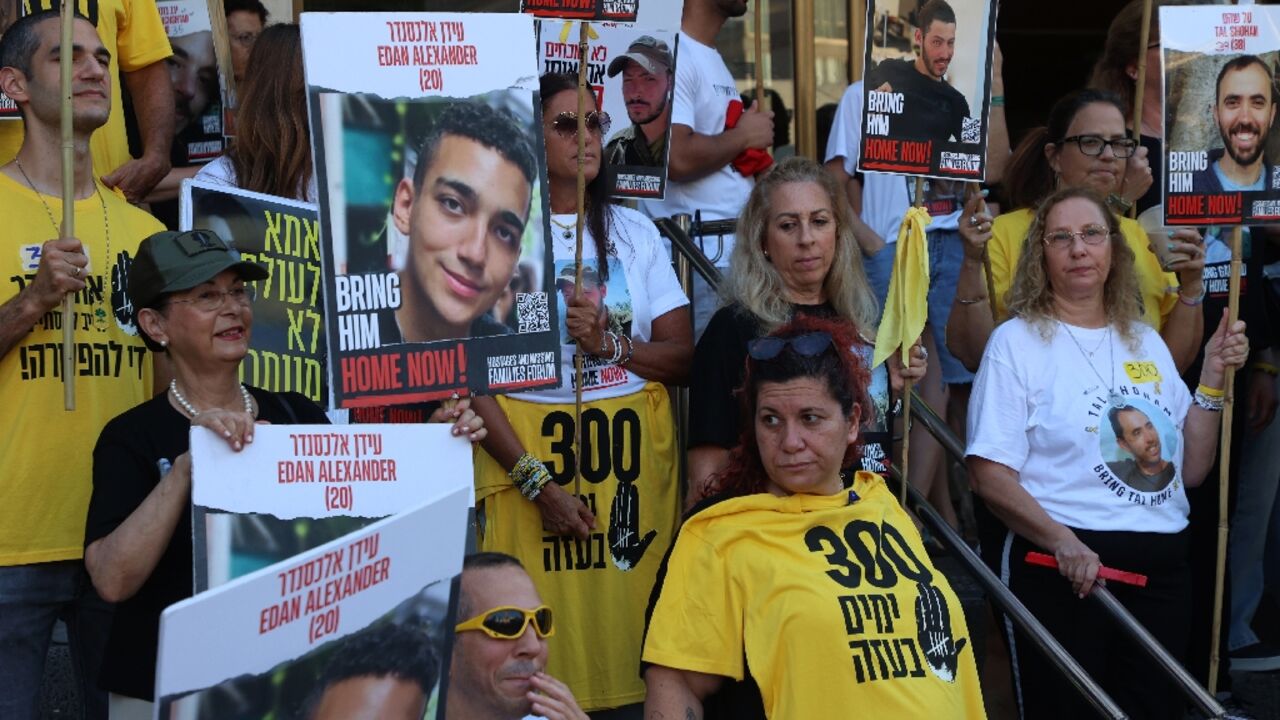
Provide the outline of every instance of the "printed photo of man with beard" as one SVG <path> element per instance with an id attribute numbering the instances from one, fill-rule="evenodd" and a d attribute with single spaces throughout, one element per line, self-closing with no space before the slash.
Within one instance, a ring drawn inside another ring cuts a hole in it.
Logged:
<path id="1" fill-rule="evenodd" d="M 631 125 L 614 135 L 606 145 L 606 158 L 609 165 L 660 167 L 665 164 L 667 136 L 670 123 L 670 97 L 673 84 L 673 61 L 667 43 L 645 34 L 632 42 L 625 53 L 613 58 L 608 67 L 609 78 L 622 74 L 622 93 Z"/>
<path id="2" fill-rule="evenodd" d="M 1267 63 L 1255 55 L 1241 55 L 1227 62 L 1218 74 L 1212 115 L 1225 147 L 1210 151 L 1208 167 L 1192 174 L 1192 192 L 1213 193 L 1268 190 L 1272 170 L 1264 155 L 1267 140 L 1276 111 L 1276 92 L 1273 71 Z"/>
<path id="3" fill-rule="evenodd" d="M 1108 417 L 1118 447 L 1131 457 L 1107 463 L 1108 468 L 1122 481 L 1139 492 L 1154 492 L 1164 489 L 1176 476 L 1176 466 L 1171 462 L 1163 458 L 1160 431 L 1145 412 L 1131 405 L 1109 409 Z"/>
<path id="4" fill-rule="evenodd" d="M 893 136 L 914 139 L 961 140 L 964 120 L 970 116 L 969 104 L 964 95 L 947 81 L 947 73 L 955 53 L 957 21 L 953 8 L 944 0 L 929 0 L 917 13 L 914 41 L 918 53 L 915 59 L 884 59 L 867 74 L 865 86 L 871 92 L 901 93 L 903 97 L 903 112 L 894 116 L 891 122 Z"/>

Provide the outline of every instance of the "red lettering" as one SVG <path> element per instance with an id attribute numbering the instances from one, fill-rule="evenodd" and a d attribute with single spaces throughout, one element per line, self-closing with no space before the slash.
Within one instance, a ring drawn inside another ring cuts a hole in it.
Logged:
<path id="1" fill-rule="evenodd" d="M 866 149 L 865 153 L 868 160 L 898 160 L 898 148 L 899 142 L 895 140 L 891 140 L 868 138 L 866 141 Z"/>
<path id="2" fill-rule="evenodd" d="M 1169 208 L 1167 214 L 1170 217 L 1185 217 L 1203 215 L 1205 211 L 1204 206 L 1205 196 L 1201 195 L 1183 196 L 1170 195 L 1168 198 Z"/>
<path id="3" fill-rule="evenodd" d="M 342 358 L 342 375 L 344 392 L 366 392 L 372 390 L 398 389 L 402 387 L 400 376 L 400 355 L 382 355 L 372 357 L 366 356 L 348 357 Z"/>

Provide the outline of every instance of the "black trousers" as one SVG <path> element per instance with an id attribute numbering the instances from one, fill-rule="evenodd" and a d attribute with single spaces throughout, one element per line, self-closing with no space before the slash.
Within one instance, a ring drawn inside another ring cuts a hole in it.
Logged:
<path id="1" fill-rule="evenodd" d="M 1044 551 L 1010 532 L 1002 553 L 1002 576 L 1015 594 L 1088 673 L 1135 720 L 1146 718 L 1164 720 L 1183 717 L 1185 704 L 1182 694 L 1151 658 L 1118 627 L 1094 599 L 1077 599 L 1069 582 L 1054 569 L 1028 565 L 1024 560 L 1028 550 Z M 1144 589 L 1109 581 L 1106 588 L 1180 661 L 1185 660 L 1190 630 L 1190 571 L 1188 561 L 1190 533 L 1165 534 L 1074 529 L 1075 534 L 1098 555 L 1105 566 L 1148 575 L 1148 584 Z M 1023 718 L 1036 720 L 1096 717 L 1091 705 L 1022 632 L 1016 631 L 1012 645 L 1015 687 Z"/>

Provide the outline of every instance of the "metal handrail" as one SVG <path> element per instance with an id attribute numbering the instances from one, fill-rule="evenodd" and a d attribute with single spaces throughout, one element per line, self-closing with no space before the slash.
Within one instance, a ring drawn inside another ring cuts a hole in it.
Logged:
<path id="1" fill-rule="evenodd" d="M 1088 593 L 1139 646 L 1179 685 L 1183 692 L 1203 713 L 1212 718 L 1219 718 L 1225 716 L 1225 709 L 1185 669 L 1135 617 L 1104 586 L 1097 585 Z M 965 455 L 963 447 L 951 429 L 916 392 L 911 403 L 913 419 L 925 427 L 947 453 L 962 463 Z M 935 533 L 941 536 L 952 535 L 958 544 L 949 542 L 947 547 L 958 554 L 973 552 L 959 535 L 927 503 L 915 488 L 908 486 L 913 498 L 925 504 L 927 511 L 938 521 L 929 523 Z M 982 569 L 994 578 L 994 573 L 979 559 Z M 917 514 L 923 518 L 923 514 L 917 507 Z M 944 527 L 932 527 L 938 523 Z M 1004 586 L 996 577 L 997 584 Z"/>
<path id="2" fill-rule="evenodd" d="M 695 234 L 690 215 L 678 215 L 671 218 L 658 218 L 654 221 L 662 235 L 670 241 L 674 250 L 678 251 L 679 255 L 687 260 L 695 271 L 713 288 L 718 288 L 722 281 L 722 274 L 712 261 L 692 239 Z"/>

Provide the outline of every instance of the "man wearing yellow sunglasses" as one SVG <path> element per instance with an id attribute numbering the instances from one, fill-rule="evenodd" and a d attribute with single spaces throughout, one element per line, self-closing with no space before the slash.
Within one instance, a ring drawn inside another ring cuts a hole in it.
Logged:
<path id="1" fill-rule="evenodd" d="M 450 720 L 521 720 L 530 716 L 556 720 L 588 720 L 568 687 L 543 671 L 547 660 L 547 637 L 555 633 L 553 610 L 544 605 L 527 572 L 516 558 L 502 553 L 484 552 L 471 555 L 464 560 L 455 639 L 447 699 L 446 717 Z"/>

